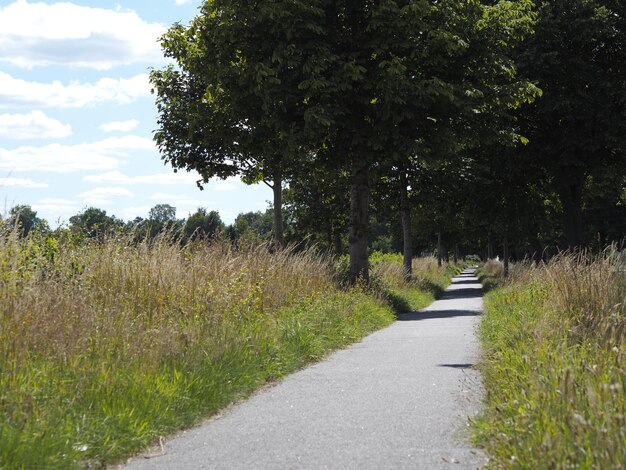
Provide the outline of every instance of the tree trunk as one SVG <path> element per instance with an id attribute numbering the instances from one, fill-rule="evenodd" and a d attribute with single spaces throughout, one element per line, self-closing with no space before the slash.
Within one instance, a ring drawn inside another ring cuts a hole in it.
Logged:
<path id="1" fill-rule="evenodd" d="M 509 252 L 508 239 L 509 238 L 505 237 L 503 245 L 503 273 L 504 277 L 508 277 L 509 273 Z"/>
<path id="2" fill-rule="evenodd" d="M 599 254 L 602 254 L 607 246 L 607 240 L 606 231 L 603 229 L 598 232 L 598 236 Z"/>
<path id="3" fill-rule="evenodd" d="M 543 255 L 544 255 L 542 246 L 541 241 L 537 238 L 535 238 L 534 245 L 535 247 L 533 255 L 533 261 L 537 264 L 541 263 L 543 260 Z"/>
<path id="4" fill-rule="evenodd" d="M 443 264 L 443 255 L 442 251 L 443 251 L 442 243 L 442 239 L 441 232 L 438 232 L 437 236 L 438 238 L 437 244 L 438 262 L 438 267 L 441 268 Z"/>
<path id="5" fill-rule="evenodd" d="M 369 207 L 370 188 L 369 185 L 368 171 L 365 167 L 356 171 L 353 177 L 351 192 L 349 243 L 350 267 L 350 278 L 352 282 L 356 282 L 360 277 L 368 283 L 369 277 L 368 243 Z"/>
<path id="6" fill-rule="evenodd" d="M 579 250 L 584 247 L 582 214 L 582 196 L 584 179 L 574 178 L 574 180 L 563 186 L 560 191 L 561 201 L 563 207 L 564 227 L 568 249 L 575 251 Z"/>
<path id="7" fill-rule="evenodd" d="M 411 228 L 411 220 L 410 207 L 408 193 L 408 184 L 406 174 L 402 171 L 400 181 L 400 211 L 403 234 L 403 269 L 405 280 L 409 281 L 412 277 L 412 264 L 413 252 Z"/>
<path id="8" fill-rule="evenodd" d="M 335 253 L 339 255 L 343 253 L 343 248 L 342 235 L 340 231 L 336 229 L 333 229 L 333 244 Z"/>
<path id="9" fill-rule="evenodd" d="M 274 240 L 277 247 L 282 247 L 284 244 L 283 221 L 282 212 L 282 175 L 280 170 L 276 170 L 274 174 L 272 190 L 273 188 L 273 203 L 274 225 Z"/>
<path id="10" fill-rule="evenodd" d="M 488 234 L 487 243 L 487 260 L 489 260 L 493 259 L 493 247 L 492 243 L 491 234 Z"/>
<path id="11" fill-rule="evenodd" d="M 326 233 L 326 241 L 328 249 L 328 252 L 333 252 L 333 235 L 332 228 L 329 228 Z"/>
<path id="12" fill-rule="evenodd" d="M 458 264 L 459 260 L 459 257 L 458 244 L 455 243 L 454 248 L 454 263 L 455 265 Z"/>

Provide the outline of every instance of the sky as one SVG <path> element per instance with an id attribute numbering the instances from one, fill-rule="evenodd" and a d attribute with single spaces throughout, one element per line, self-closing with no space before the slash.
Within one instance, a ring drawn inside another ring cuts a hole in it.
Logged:
<path id="1" fill-rule="evenodd" d="M 169 204 L 177 208 L 177 218 L 185 218 L 199 207 L 219 211 L 224 223 L 232 223 L 239 212 L 266 210 L 272 191 L 264 185 L 246 186 L 237 179 L 211 181 L 202 192 L 197 186 L 198 174 L 181 171 L 174 173 L 170 165 L 164 163 L 152 139 L 157 117 L 155 102 L 148 79 L 149 70 L 167 66 L 157 39 L 176 21 L 186 25 L 197 13 L 202 0 L 123 0 L 111 2 L 80 0 L 65 1 L 41 0 L 0 0 L 0 205 L 0 214 L 7 214 L 12 206 L 28 204 L 53 227 L 67 223 L 70 217 L 89 207 L 97 207 L 124 220 L 147 216 L 150 208 L 158 204 Z"/>

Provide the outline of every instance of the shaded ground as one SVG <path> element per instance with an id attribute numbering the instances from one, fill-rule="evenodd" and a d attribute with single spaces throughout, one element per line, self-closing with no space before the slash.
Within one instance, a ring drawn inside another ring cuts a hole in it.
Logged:
<path id="1" fill-rule="evenodd" d="M 326 360 L 292 375 L 276 385 L 231 408 L 218 417 L 169 441 L 155 453 L 135 458 L 125 469 L 210 469 L 334 468 L 339 469 L 422 468 L 478 468 L 487 461 L 480 451 L 471 448 L 464 438 L 468 418 L 479 411 L 481 387 L 479 373 L 472 367 L 478 358 L 478 348 L 474 333 L 482 308 L 481 286 L 470 270 L 455 278 L 441 299 L 422 311 L 401 315 L 398 322 L 347 349 L 333 354 Z"/>

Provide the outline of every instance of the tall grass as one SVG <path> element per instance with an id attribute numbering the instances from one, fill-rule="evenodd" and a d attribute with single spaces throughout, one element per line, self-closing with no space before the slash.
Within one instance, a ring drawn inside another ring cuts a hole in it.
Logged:
<path id="1" fill-rule="evenodd" d="M 437 259 L 433 257 L 414 258 L 412 262 L 412 276 L 410 280 L 405 279 L 403 264 L 403 258 L 401 254 L 385 254 L 374 252 L 370 258 L 373 284 L 374 288 L 380 296 L 388 301 L 393 305 L 395 310 L 401 313 L 416 311 L 425 307 L 441 295 L 449 284 L 452 277 L 460 272 L 461 267 L 453 264 L 446 264 L 443 269 L 438 268 Z"/>
<path id="2" fill-rule="evenodd" d="M 167 432 L 190 424 L 249 393 L 267 380 L 275 379 L 325 354 L 331 349 L 344 346 L 393 321 L 392 309 L 362 290 L 342 291 L 335 287 L 333 267 L 313 251 L 297 252 L 286 250 L 271 253 L 265 245 L 235 250 L 229 243 L 196 243 L 183 247 L 164 238 L 135 245 L 130 238 L 110 239 L 100 243 L 77 243 L 39 237 L 21 239 L 11 231 L 0 234 L 0 468 L 71 468 L 86 464 L 91 467 L 118 460 L 157 440 Z"/>
<path id="3" fill-rule="evenodd" d="M 595 468 L 600 469 L 623 468 L 626 461 L 626 278 L 620 258 L 612 252 L 603 257 L 591 260 L 585 256 L 562 255 L 544 266 L 518 265 L 502 288 L 490 292 L 486 298 L 486 308 L 480 331 L 485 353 L 483 372 L 487 394 L 486 414 L 476 425 L 478 439 L 493 456 L 492 466 L 498 468 L 551 468 L 566 469 Z"/>

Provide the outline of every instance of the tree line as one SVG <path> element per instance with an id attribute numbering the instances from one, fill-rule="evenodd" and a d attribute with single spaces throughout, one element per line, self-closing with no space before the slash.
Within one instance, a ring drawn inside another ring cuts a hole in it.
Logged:
<path id="1" fill-rule="evenodd" d="M 176 170 L 196 170 L 201 174 L 200 187 L 214 177 L 240 176 L 244 182 L 264 182 L 273 189 L 274 231 L 276 243 L 283 244 L 285 218 L 300 234 L 340 251 L 346 240 L 352 277 L 367 277 L 370 234 L 378 220 L 400 226 L 406 273 L 410 277 L 410 257 L 423 247 L 422 239 L 437 240 L 438 250 L 487 251 L 490 256 L 501 246 L 504 256 L 545 253 L 547 249 L 580 249 L 594 242 L 599 248 L 625 236 L 624 181 L 626 127 L 625 2 L 618 0 L 451 0 L 444 2 L 428 0 L 213 0 L 204 2 L 198 15 L 188 25 L 174 24 L 161 39 L 163 53 L 175 63 L 150 74 L 157 100 L 158 122 L 155 138 L 164 160 Z"/>
<path id="2" fill-rule="evenodd" d="M 24 238 L 30 235 L 58 238 L 69 236 L 78 241 L 83 240 L 101 241 L 106 238 L 123 234 L 132 237 L 137 243 L 164 236 L 175 242 L 185 243 L 196 240 L 212 240 L 216 238 L 227 238 L 235 242 L 269 242 L 272 237 L 272 214 L 270 210 L 244 213 L 240 213 L 232 224 L 228 225 L 223 222 L 218 211 L 199 208 L 187 217 L 180 219 L 176 217 L 176 208 L 169 204 L 157 204 L 149 210 L 147 218 L 138 217 L 126 222 L 100 208 L 88 207 L 69 218 L 69 222 L 52 231 L 46 219 L 38 217 L 37 212 L 28 205 L 18 205 L 11 208 L 4 221 L 4 226 L 10 231 L 16 231 L 19 236 Z"/>
<path id="3" fill-rule="evenodd" d="M 271 206 L 263 211 L 252 211 L 239 213 L 231 224 L 224 223 L 218 211 L 199 208 L 185 218 L 177 218 L 177 207 L 164 203 L 151 207 L 146 218 L 140 217 L 125 221 L 101 208 L 86 207 L 55 229 L 29 205 L 17 205 L 11 208 L 4 217 L 0 216 L 0 226 L 10 233 L 15 231 L 20 238 L 31 236 L 49 238 L 60 240 L 69 236 L 76 241 L 102 241 L 108 238 L 124 235 L 137 242 L 149 241 L 164 236 L 174 243 L 185 243 L 196 240 L 210 241 L 217 239 L 226 239 L 236 244 L 272 243 L 275 239 L 274 226 L 274 212 Z M 346 237 L 337 232 L 332 236 L 320 225 L 317 230 L 312 229 L 315 223 L 312 219 L 307 222 L 313 224 L 305 231 L 301 230 L 302 223 L 308 220 L 301 214 L 304 209 L 301 204 L 292 204 L 291 189 L 286 189 L 284 240 L 287 245 L 304 248 L 315 246 L 326 252 L 342 254 L 347 244 Z M 369 244 L 372 250 L 382 253 L 399 253 L 402 249 L 402 238 L 395 229 L 396 225 L 392 219 L 372 219 Z M 420 253 L 431 255 L 436 247 L 432 247 L 428 239 L 419 239 Z"/>

